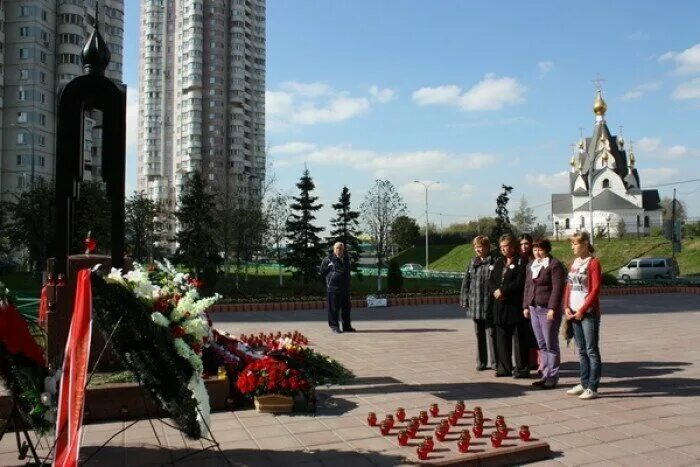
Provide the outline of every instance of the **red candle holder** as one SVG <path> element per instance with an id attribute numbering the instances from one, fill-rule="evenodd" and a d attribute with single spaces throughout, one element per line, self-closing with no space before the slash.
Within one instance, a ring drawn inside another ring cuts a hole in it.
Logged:
<path id="1" fill-rule="evenodd" d="M 448 420 L 442 420 L 440 424 L 441 429 L 446 433 L 448 433 L 450 430 L 450 424 Z"/>
<path id="2" fill-rule="evenodd" d="M 441 442 L 445 440 L 446 432 L 441 429 L 441 427 L 436 427 L 435 430 L 435 437 L 438 441 L 442 441 Z"/>
<path id="3" fill-rule="evenodd" d="M 416 427 L 412 425 L 406 429 L 406 431 L 410 439 L 412 439 L 416 438 L 417 432 L 417 427 Z"/>
<path id="4" fill-rule="evenodd" d="M 391 428 L 387 422 L 385 421 L 383 421 L 380 425 L 380 430 L 381 434 L 385 436 L 389 434 Z"/>
<path id="5" fill-rule="evenodd" d="M 66 284 L 66 279 L 65 274 L 61 273 L 59 273 L 58 278 L 58 280 L 56 284 L 58 286 L 65 286 Z"/>
<path id="6" fill-rule="evenodd" d="M 509 428 L 508 427 L 504 425 L 501 425 L 497 427 L 497 431 L 501 437 L 502 438 L 504 439 L 508 437 Z"/>
<path id="7" fill-rule="evenodd" d="M 369 412 L 368 414 L 367 421 L 369 425 L 373 427 L 377 425 L 377 420 L 376 413 L 374 412 Z"/>
<path id="8" fill-rule="evenodd" d="M 53 274 L 48 274 L 47 282 L 46 285 L 49 286 L 55 286 L 56 284 L 55 278 L 54 278 Z"/>
<path id="9" fill-rule="evenodd" d="M 470 431 L 467 429 L 463 429 L 465 430 L 462 430 L 460 435 L 460 439 L 471 439 Z"/>
<path id="10" fill-rule="evenodd" d="M 465 405 L 463 401 L 460 401 L 456 403 L 454 412 L 461 418 L 464 413 L 465 409 Z"/>
<path id="11" fill-rule="evenodd" d="M 497 415 L 495 419 L 495 421 L 496 425 L 503 424 L 505 424 L 505 420 L 503 416 L 501 415 Z"/>
<path id="12" fill-rule="evenodd" d="M 399 407 L 396 411 L 396 419 L 400 422 L 404 422 L 406 418 L 405 408 Z"/>
<path id="13" fill-rule="evenodd" d="M 434 448 L 434 442 L 432 436 L 426 436 L 424 442 L 425 445 L 428 450 L 428 452 L 432 452 L 432 451 Z"/>
<path id="14" fill-rule="evenodd" d="M 470 441 L 469 439 L 460 439 L 457 444 L 459 452 L 462 453 L 467 453 L 469 449 Z"/>
<path id="15" fill-rule="evenodd" d="M 424 445 L 422 445 L 416 448 L 417 455 L 420 460 L 427 460 L 428 458 L 428 451 L 426 450 Z"/>
<path id="16" fill-rule="evenodd" d="M 457 425 L 458 419 L 457 414 L 456 416 L 455 412 L 450 412 L 448 417 L 448 421 L 450 425 L 454 426 Z"/>
<path id="17" fill-rule="evenodd" d="M 395 421 L 393 415 L 389 414 L 387 414 L 385 418 L 385 422 L 388 424 L 390 429 L 394 427 L 395 423 Z"/>
<path id="18" fill-rule="evenodd" d="M 498 432 L 493 432 L 491 436 L 491 443 L 494 448 L 499 448 L 502 442 L 502 439 Z"/>
<path id="19" fill-rule="evenodd" d="M 419 418 L 419 420 L 422 425 L 426 425 L 428 422 L 428 415 L 427 411 L 420 411 Z"/>
<path id="20" fill-rule="evenodd" d="M 402 430 L 398 433 L 397 438 L 398 442 L 400 446 L 405 446 L 408 444 L 409 436 L 407 430 Z"/>
<path id="21" fill-rule="evenodd" d="M 527 425 L 521 425 L 519 431 L 519 436 L 522 441 L 529 441 L 531 434 Z"/>
<path id="22" fill-rule="evenodd" d="M 482 410 L 480 406 L 475 406 L 473 409 L 473 411 L 475 414 L 478 413 L 482 414 Z"/>
<path id="23" fill-rule="evenodd" d="M 418 417 L 412 417 L 411 420 L 411 426 L 415 427 L 416 430 L 418 430 L 420 426 L 420 421 Z"/>
<path id="24" fill-rule="evenodd" d="M 473 432 L 475 437 L 478 438 L 482 436 L 483 432 L 483 426 L 481 425 L 474 425 L 472 429 Z"/>
<path id="25" fill-rule="evenodd" d="M 432 417 L 437 417 L 439 414 L 439 409 L 438 404 L 434 403 L 433 405 L 432 403 L 429 410 Z"/>
<path id="26" fill-rule="evenodd" d="M 86 248 L 85 254 L 92 254 L 96 252 L 97 248 L 97 240 L 90 235 L 89 231 L 88 234 L 84 241 L 84 244 Z"/>

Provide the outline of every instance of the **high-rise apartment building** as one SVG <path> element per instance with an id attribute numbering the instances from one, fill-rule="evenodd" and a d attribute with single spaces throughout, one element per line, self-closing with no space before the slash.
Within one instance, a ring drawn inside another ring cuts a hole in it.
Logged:
<path id="1" fill-rule="evenodd" d="M 139 106 L 138 165 L 137 187 L 151 198 L 174 207 L 188 174 L 198 170 L 203 174 L 212 192 L 221 195 L 220 202 L 232 206 L 246 206 L 260 200 L 262 184 L 265 174 L 265 0 L 143 0 L 141 6 L 141 41 Z"/>
<path id="2" fill-rule="evenodd" d="M 94 27 L 97 0 L 5 0 L 0 3 L 0 191 L 4 200 L 14 193 L 29 186 L 38 178 L 52 179 L 54 175 L 57 96 L 62 86 L 75 77 L 83 74 L 81 52 L 85 42 Z M 106 76 L 121 83 L 122 72 L 124 0 L 100 0 L 99 5 L 99 18 L 100 30 L 112 54 Z M 101 141 L 99 112 L 91 112 L 86 116 L 85 179 L 100 175 L 99 147 L 92 143 Z"/>

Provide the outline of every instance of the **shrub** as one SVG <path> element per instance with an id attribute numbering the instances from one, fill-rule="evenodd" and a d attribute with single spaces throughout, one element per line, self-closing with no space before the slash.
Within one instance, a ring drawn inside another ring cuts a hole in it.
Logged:
<path id="1" fill-rule="evenodd" d="M 617 285 L 619 284 L 618 280 L 614 274 L 610 273 L 603 273 L 601 279 L 602 285 Z"/>
<path id="2" fill-rule="evenodd" d="M 389 263 L 387 275 L 388 293 L 400 293 L 403 289 L 403 278 L 401 270 L 399 265 L 396 260 L 392 259 Z"/>

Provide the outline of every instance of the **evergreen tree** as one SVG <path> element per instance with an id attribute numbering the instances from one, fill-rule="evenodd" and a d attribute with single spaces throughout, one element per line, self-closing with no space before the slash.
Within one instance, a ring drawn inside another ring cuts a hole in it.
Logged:
<path id="1" fill-rule="evenodd" d="M 534 213 L 534 209 L 530 207 L 524 195 L 521 198 L 520 203 L 513 216 L 512 223 L 519 233 L 532 233 L 536 223 L 537 217 Z"/>
<path id="2" fill-rule="evenodd" d="M 387 279 L 387 289 L 389 293 L 399 293 L 403 291 L 403 278 L 399 263 L 396 259 L 391 259 L 388 264 Z"/>
<path id="3" fill-rule="evenodd" d="M 330 221 L 332 229 L 328 238 L 328 242 L 330 249 L 337 242 L 342 242 L 345 246 L 345 250 L 349 255 L 351 263 L 351 269 L 356 271 L 360 255 L 360 243 L 357 237 L 359 233 L 359 220 L 360 212 L 351 210 L 351 195 L 348 188 L 344 186 L 339 198 L 339 202 L 332 205 L 338 215 Z"/>
<path id="4" fill-rule="evenodd" d="M 504 184 L 502 187 L 502 191 L 499 195 L 496 202 L 497 206 L 495 211 L 497 215 L 495 219 L 496 223 L 492 231 L 491 236 L 497 248 L 499 237 L 504 234 L 511 234 L 513 233 L 508 211 L 507 206 L 509 200 L 509 196 L 513 189 L 513 187 Z"/>
<path id="5" fill-rule="evenodd" d="M 302 176 L 296 185 L 300 192 L 300 196 L 292 198 L 294 202 L 290 206 L 292 212 L 287 221 L 287 233 L 289 252 L 284 264 L 293 269 L 293 276 L 301 281 L 302 286 L 308 285 L 318 275 L 317 271 L 321 260 L 324 254 L 325 247 L 318 235 L 324 228 L 314 226 L 313 222 L 316 218 L 314 213 L 322 208 L 323 204 L 315 204 L 319 197 L 310 196 L 315 186 L 307 168 L 305 169 Z"/>
<path id="6" fill-rule="evenodd" d="M 74 231 L 71 248 L 71 253 L 83 253 L 85 249 L 84 241 L 89 231 L 98 242 L 98 252 L 105 254 L 110 251 L 111 243 L 111 202 L 107 196 L 105 183 L 100 181 L 83 181 L 80 185 L 80 195 L 75 203 Z"/>
<path id="7" fill-rule="evenodd" d="M 125 228 L 126 244 L 131 255 L 136 261 L 142 262 L 158 255 L 156 242 L 165 241 L 165 223 L 166 213 L 162 205 L 148 198 L 144 192 L 136 192 L 126 200 L 125 209 Z"/>
<path id="8" fill-rule="evenodd" d="M 214 272 L 220 260 L 217 231 L 219 223 L 216 211 L 215 195 L 208 193 L 205 181 L 199 172 L 194 172 L 187 181 L 179 198 L 179 206 L 175 215 L 179 223 L 179 229 L 176 236 L 178 247 L 176 254 L 177 259 L 192 269 L 199 278 L 206 270 L 208 275 Z"/>

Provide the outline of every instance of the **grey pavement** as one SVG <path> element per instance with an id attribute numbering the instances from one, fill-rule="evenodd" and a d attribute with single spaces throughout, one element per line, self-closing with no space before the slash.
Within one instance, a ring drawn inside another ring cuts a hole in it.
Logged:
<path id="1" fill-rule="evenodd" d="M 464 400 L 468 408 L 480 405 L 488 419 L 502 414 L 510 426 L 529 425 L 534 437 L 549 442 L 554 456 L 536 465 L 700 465 L 700 346 L 696 345 L 700 327 L 700 297 L 696 295 L 662 295 L 604 297 L 601 336 L 603 375 L 599 399 L 585 402 L 563 392 L 577 383 L 578 365 L 573 345 L 563 348 L 560 387 L 552 391 L 533 391 L 529 381 L 493 377 L 492 371 L 476 372 L 474 356 L 475 343 L 471 324 L 455 305 L 359 309 L 352 312 L 357 333 L 336 335 L 329 332 L 324 311 L 227 313 L 214 316 L 215 326 L 234 333 L 242 333 L 298 330 L 307 336 L 314 348 L 337 359 L 354 371 L 358 378 L 349 385 L 318 388 L 318 413 L 275 416 L 249 410 L 212 414 L 212 427 L 224 453 L 236 465 L 262 466 L 279 465 L 399 465 L 415 461 L 415 447 L 399 447 L 394 436 L 382 437 L 377 428 L 368 428 L 365 419 L 368 411 L 375 411 L 380 418 L 402 405 L 410 416 L 436 402 L 446 410 L 458 400 Z M 169 448 L 159 446 L 149 422 L 142 421 L 111 441 L 109 447 L 96 454 L 86 465 L 159 465 L 193 454 L 177 465 L 225 465 L 213 452 L 196 453 L 203 444 L 184 439 L 178 431 L 154 422 L 161 443 Z M 86 426 L 82 454 L 84 459 L 121 427 L 121 423 L 104 423 Z M 14 451 L 14 437 L 6 436 L 0 443 L 0 465 L 21 465 Z M 458 456 L 454 435 L 431 455 L 431 460 L 442 461 Z M 472 445 L 476 451 L 491 450 L 483 438 Z"/>

